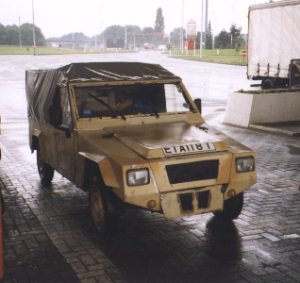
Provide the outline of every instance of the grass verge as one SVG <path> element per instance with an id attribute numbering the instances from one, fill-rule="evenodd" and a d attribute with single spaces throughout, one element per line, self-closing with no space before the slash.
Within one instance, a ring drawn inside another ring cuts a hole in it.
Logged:
<path id="1" fill-rule="evenodd" d="M 179 50 L 171 50 L 173 51 L 168 53 L 172 57 L 190 60 L 207 62 L 218 63 L 226 64 L 241 65 L 247 65 L 247 56 L 241 56 L 241 51 L 237 51 L 234 49 L 215 49 L 209 50 L 205 49 L 202 54 L 202 58 L 200 58 L 200 51 L 198 50 L 191 50 L 183 52 L 183 53 Z"/>
<path id="2" fill-rule="evenodd" d="M 55 48 L 40 46 L 36 47 L 35 50 L 30 46 L 22 46 L 22 47 L 10 45 L 0 45 L 0 55 L 51 55 L 78 54 L 83 54 L 104 53 L 114 53 L 135 52 L 132 50 L 111 49 L 99 50 L 78 50 L 62 48 Z"/>

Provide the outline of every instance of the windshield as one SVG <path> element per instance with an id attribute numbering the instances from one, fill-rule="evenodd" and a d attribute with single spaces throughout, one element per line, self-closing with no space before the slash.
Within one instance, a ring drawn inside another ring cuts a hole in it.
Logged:
<path id="1" fill-rule="evenodd" d="M 161 113 L 175 113 L 188 111 L 191 107 L 184 97 L 182 89 L 179 84 L 133 84 L 131 85 L 101 86 L 75 87 L 75 91 L 78 113 L 80 118 L 95 117 L 120 117 L 125 118 L 126 115 L 136 115 L 141 114 L 154 115 L 158 117 Z"/>

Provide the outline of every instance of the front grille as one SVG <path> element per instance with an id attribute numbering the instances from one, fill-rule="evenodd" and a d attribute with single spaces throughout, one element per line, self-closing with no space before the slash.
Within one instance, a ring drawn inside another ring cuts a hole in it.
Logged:
<path id="1" fill-rule="evenodd" d="M 181 164 L 166 165 L 166 169 L 170 184 L 175 184 L 187 182 L 197 181 L 201 180 L 216 179 L 218 175 L 219 164 L 219 160 L 209 160 L 205 161 L 201 161 Z"/>
<path id="2" fill-rule="evenodd" d="M 179 194 L 179 196 L 181 207 L 183 211 L 193 211 L 193 194 L 191 193 L 185 193 L 183 194 Z"/>

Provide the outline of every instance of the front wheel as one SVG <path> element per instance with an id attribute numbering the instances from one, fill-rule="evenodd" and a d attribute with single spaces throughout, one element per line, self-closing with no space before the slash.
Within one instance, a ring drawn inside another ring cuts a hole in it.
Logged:
<path id="1" fill-rule="evenodd" d="M 102 181 L 100 177 L 96 175 L 96 176 L 91 177 L 88 183 L 89 187 L 89 207 L 92 223 L 95 229 L 99 233 L 111 230 L 117 223 L 120 216 L 122 210 L 116 196 L 110 191 L 111 189 L 105 186 L 104 182 Z"/>
<path id="2" fill-rule="evenodd" d="M 106 212 L 103 195 L 100 191 L 99 185 L 100 185 L 99 179 L 96 177 L 92 177 L 89 183 L 89 205 L 90 213 L 94 228 L 99 232 L 99 231 L 103 230 L 106 225 L 107 221 Z"/>
<path id="3" fill-rule="evenodd" d="M 245 194 L 241 193 L 236 196 L 225 201 L 224 203 L 224 207 L 223 211 L 220 211 L 214 212 L 214 214 L 217 218 L 225 220 L 230 221 L 234 219 L 238 218 L 241 212 L 243 207 L 243 203 L 244 195 Z"/>
<path id="4" fill-rule="evenodd" d="M 37 163 L 38 171 L 41 181 L 43 185 L 49 185 L 51 182 L 53 178 L 54 174 L 54 169 L 48 164 L 41 160 L 41 155 L 40 150 L 37 150 Z"/>

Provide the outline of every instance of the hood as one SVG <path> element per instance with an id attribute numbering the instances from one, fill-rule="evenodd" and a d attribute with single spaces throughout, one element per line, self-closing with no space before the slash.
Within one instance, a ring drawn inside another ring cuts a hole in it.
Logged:
<path id="1" fill-rule="evenodd" d="M 148 159 L 155 158 L 161 158 L 169 156 L 175 156 L 227 150 L 229 149 L 228 144 L 222 142 L 218 133 L 213 132 L 209 132 L 206 128 L 202 128 L 185 122 L 174 122 L 170 123 L 151 124 L 137 125 L 131 125 L 120 127 L 113 127 L 105 128 L 104 131 L 113 136 L 125 145 L 143 157 Z"/>

